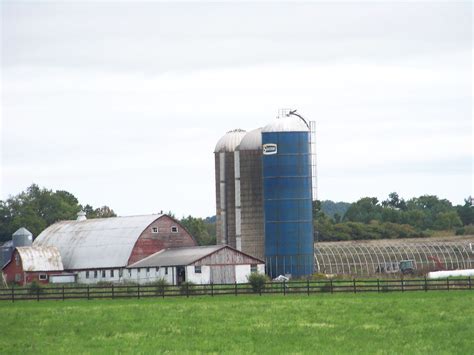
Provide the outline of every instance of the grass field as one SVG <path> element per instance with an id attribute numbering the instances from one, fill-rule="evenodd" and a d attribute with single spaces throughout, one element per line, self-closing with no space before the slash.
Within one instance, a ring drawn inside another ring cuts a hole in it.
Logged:
<path id="1" fill-rule="evenodd" d="M 16 353 L 110 353 L 115 352 L 132 353 L 154 353 L 158 352 L 185 353 L 207 352 L 222 353 L 402 353 L 443 353 L 474 354 L 474 293 L 470 291 L 430 292 L 371 294 L 333 294 L 278 296 L 234 296 L 130 300 L 72 301 L 29 301 L 14 303 L 0 302 L 0 354 Z"/>

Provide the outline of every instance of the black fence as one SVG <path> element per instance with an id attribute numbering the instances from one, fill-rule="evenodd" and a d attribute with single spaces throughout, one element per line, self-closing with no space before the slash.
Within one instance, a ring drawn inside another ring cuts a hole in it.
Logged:
<path id="1" fill-rule="evenodd" d="M 259 295 L 278 294 L 282 295 L 299 294 L 305 294 L 309 295 L 323 293 L 351 293 L 374 292 L 378 293 L 389 292 L 432 291 L 472 290 L 472 278 L 425 279 L 401 279 L 395 280 L 391 279 L 371 280 L 331 280 L 276 282 L 269 282 L 261 287 L 249 284 L 219 284 L 195 285 L 188 283 L 178 286 L 155 284 L 148 285 L 72 286 L 48 286 L 38 287 L 37 285 L 23 288 L 8 288 L 0 289 L 0 301 L 47 300 L 86 299 L 88 300 L 97 299 L 143 298 L 209 296 L 254 294 Z"/>

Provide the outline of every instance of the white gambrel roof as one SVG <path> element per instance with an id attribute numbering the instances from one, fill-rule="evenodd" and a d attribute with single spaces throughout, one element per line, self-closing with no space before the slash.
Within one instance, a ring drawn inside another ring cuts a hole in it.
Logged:
<path id="1" fill-rule="evenodd" d="M 240 143 L 243 137 L 245 136 L 246 132 L 245 130 L 237 129 L 236 129 L 226 133 L 223 137 L 220 138 L 215 147 L 214 153 L 223 152 L 233 152 Z"/>
<path id="2" fill-rule="evenodd" d="M 60 252 L 57 248 L 52 246 L 47 247 L 31 246 L 26 247 L 16 247 L 21 259 L 22 265 L 24 271 L 36 272 L 43 271 L 63 271 L 63 264 L 61 258 Z"/>
<path id="3" fill-rule="evenodd" d="M 262 132 L 308 132 L 309 128 L 302 119 L 296 116 L 293 115 L 289 116 L 284 116 L 280 118 L 275 119 L 274 121 L 267 125 L 263 128 Z"/>
<path id="4" fill-rule="evenodd" d="M 250 131 L 244 136 L 236 150 L 242 151 L 245 150 L 261 150 L 262 148 L 262 138 L 261 134 L 262 132 L 262 128 L 258 128 L 251 131 Z"/>
<path id="5" fill-rule="evenodd" d="M 122 267 L 126 266 L 134 246 L 142 232 L 152 223 L 163 215 L 162 214 L 149 215 L 92 219 L 80 221 L 63 221 L 53 224 L 41 233 L 34 241 L 34 246 L 54 246 L 58 248 L 62 257 L 65 270 Z"/>

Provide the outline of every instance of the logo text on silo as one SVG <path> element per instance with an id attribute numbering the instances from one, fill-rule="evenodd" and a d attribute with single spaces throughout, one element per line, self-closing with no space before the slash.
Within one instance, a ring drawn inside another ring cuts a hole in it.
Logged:
<path id="1" fill-rule="evenodd" d="M 269 143 L 263 145 L 263 154 L 266 155 L 270 155 L 277 154 L 277 144 Z"/>

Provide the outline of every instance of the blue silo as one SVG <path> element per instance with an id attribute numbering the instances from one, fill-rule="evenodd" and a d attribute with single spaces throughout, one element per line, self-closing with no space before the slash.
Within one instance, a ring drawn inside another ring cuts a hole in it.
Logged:
<path id="1" fill-rule="evenodd" d="M 314 267 L 314 252 L 312 210 L 312 177 L 309 127 L 305 121 L 297 116 L 286 114 L 263 128 L 262 133 L 263 161 L 263 185 L 266 271 L 272 278 L 281 275 L 289 274 L 293 277 L 299 277 L 312 274 Z"/>

